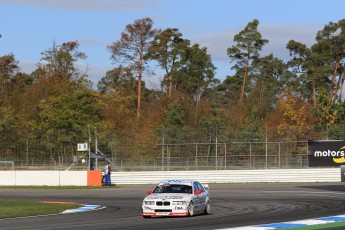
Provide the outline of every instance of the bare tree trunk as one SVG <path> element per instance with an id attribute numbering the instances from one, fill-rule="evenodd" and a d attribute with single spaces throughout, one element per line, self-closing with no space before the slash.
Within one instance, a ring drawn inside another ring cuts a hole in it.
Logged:
<path id="1" fill-rule="evenodd" d="M 138 87 L 137 104 L 137 126 L 139 126 L 139 123 L 141 115 L 141 85 L 142 81 L 143 65 L 143 43 L 141 43 L 141 46 L 139 52 L 139 57 L 140 55 L 139 61 L 138 78 Z"/>
<path id="2" fill-rule="evenodd" d="M 342 99 L 344 86 L 345 74 L 345 67 L 344 65 L 343 71 L 341 77 L 341 81 L 339 90 L 340 92 L 339 101 L 343 100 Z"/>
<path id="3" fill-rule="evenodd" d="M 334 101 L 335 99 L 337 94 L 337 90 L 335 89 L 335 85 L 337 73 L 339 65 L 339 60 L 336 60 L 336 65 L 335 63 L 334 71 L 331 84 L 331 91 L 330 96 Z"/>
<path id="4" fill-rule="evenodd" d="M 248 64 L 249 60 L 247 58 L 244 68 L 244 72 L 243 81 L 241 89 L 240 103 L 242 104 L 244 96 L 246 81 L 248 69 Z"/>
<path id="5" fill-rule="evenodd" d="M 137 100 L 137 125 L 139 125 L 139 121 L 141 116 L 141 89 L 142 73 L 142 69 L 140 68 L 139 70 L 138 83 Z"/>

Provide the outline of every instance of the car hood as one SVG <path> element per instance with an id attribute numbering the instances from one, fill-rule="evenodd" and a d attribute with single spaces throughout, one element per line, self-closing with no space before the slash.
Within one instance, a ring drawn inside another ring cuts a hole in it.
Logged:
<path id="1" fill-rule="evenodd" d="M 180 193 L 153 193 L 145 198 L 145 200 L 190 200 L 193 195 L 192 194 Z"/>

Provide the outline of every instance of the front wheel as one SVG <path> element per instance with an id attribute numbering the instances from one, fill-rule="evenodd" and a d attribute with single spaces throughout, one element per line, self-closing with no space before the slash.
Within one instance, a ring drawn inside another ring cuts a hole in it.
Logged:
<path id="1" fill-rule="evenodd" d="M 211 208 L 210 201 L 207 201 L 206 205 L 205 206 L 204 213 L 205 215 L 209 215 L 211 212 Z"/>
<path id="2" fill-rule="evenodd" d="M 188 214 L 191 218 L 194 214 L 194 206 L 192 202 L 191 201 L 188 207 Z"/>

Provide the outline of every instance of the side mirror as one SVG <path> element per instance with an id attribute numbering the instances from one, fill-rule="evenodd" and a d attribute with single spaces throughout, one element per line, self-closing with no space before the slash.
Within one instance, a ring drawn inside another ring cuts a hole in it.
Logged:
<path id="1" fill-rule="evenodd" d="M 200 190 L 195 190 L 194 194 L 197 195 L 201 194 L 203 192 Z"/>
<path id="2" fill-rule="evenodd" d="M 151 190 L 147 190 L 147 194 L 150 195 L 154 192 Z"/>

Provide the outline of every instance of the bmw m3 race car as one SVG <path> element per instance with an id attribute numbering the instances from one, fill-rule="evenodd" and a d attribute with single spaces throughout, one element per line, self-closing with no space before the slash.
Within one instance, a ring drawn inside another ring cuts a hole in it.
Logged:
<path id="1" fill-rule="evenodd" d="M 207 185 L 203 185 L 197 181 L 193 180 L 167 180 L 159 183 L 157 187 L 152 191 L 148 189 L 148 196 L 143 200 L 142 207 L 142 216 L 145 218 L 149 218 L 155 216 L 193 216 L 197 214 L 210 214 L 211 208 L 211 202 L 209 196 L 208 187 Z"/>

